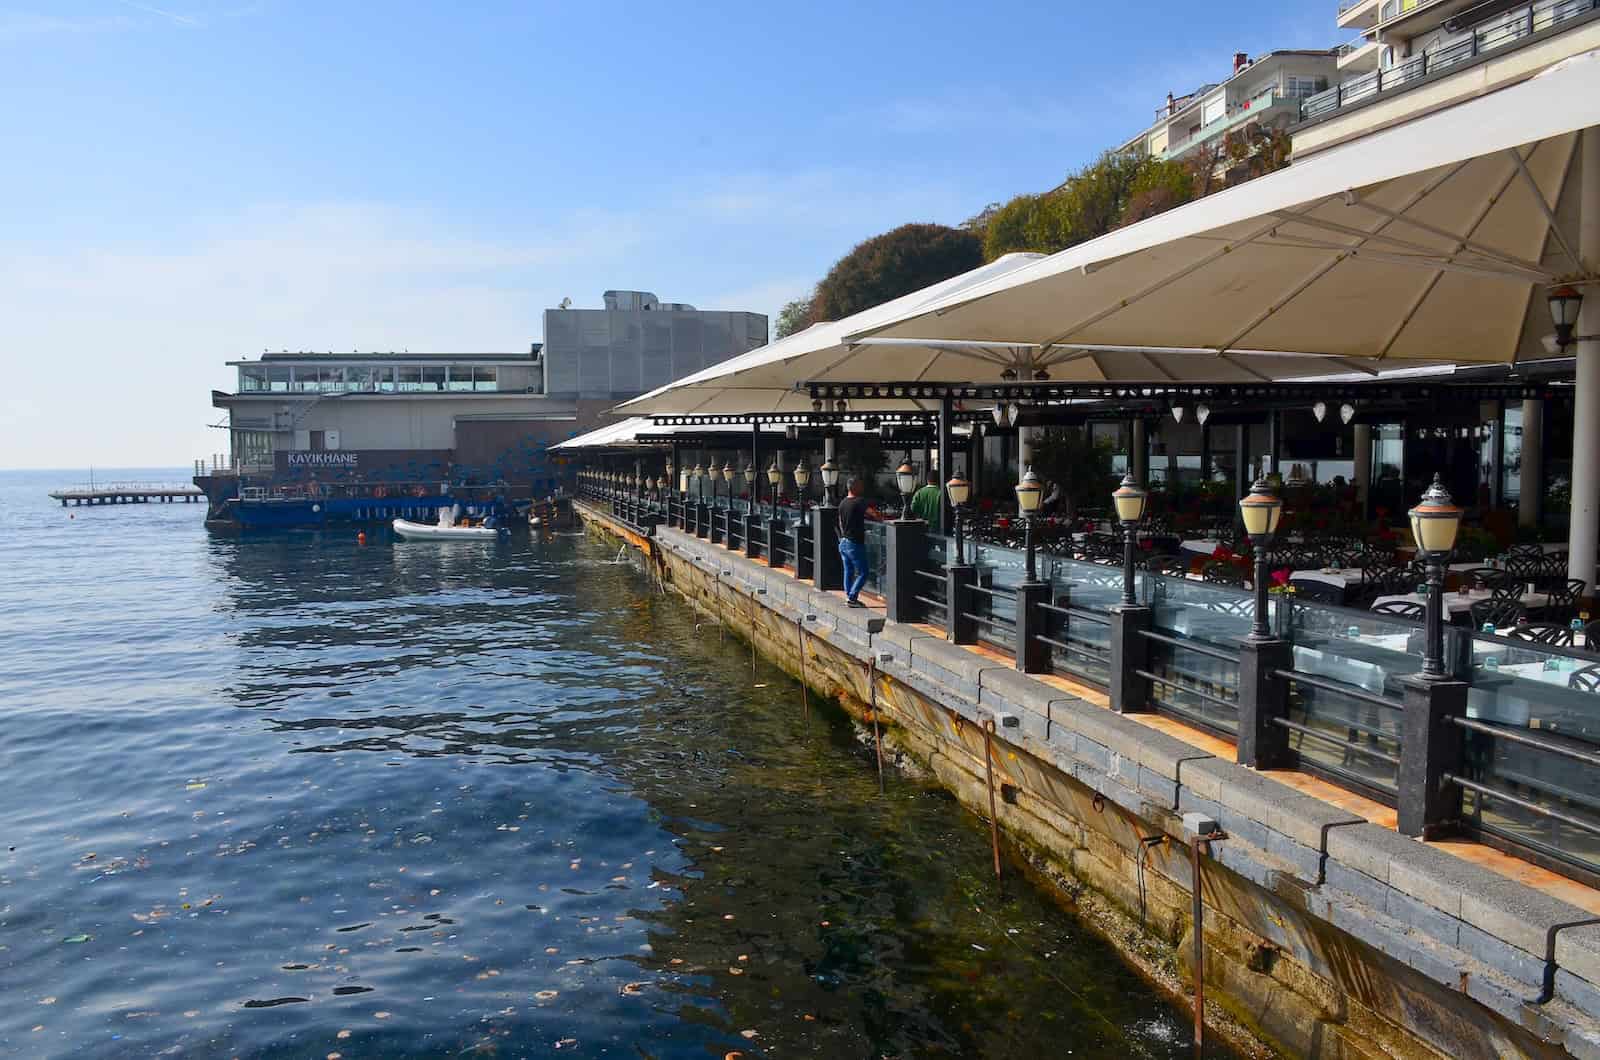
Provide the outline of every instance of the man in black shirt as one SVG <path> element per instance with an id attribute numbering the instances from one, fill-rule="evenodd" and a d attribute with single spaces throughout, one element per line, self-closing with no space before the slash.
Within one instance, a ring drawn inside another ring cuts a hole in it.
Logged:
<path id="1" fill-rule="evenodd" d="M 849 483 L 847 496 L 839 505 L 837 515 L 839 535 L 839 546 L 844 572 L 844 586 L 849 607 L 864 607 L 857 597 L 868 575 L 868 561 L 865 546 L 865 533 L 864 526 L 867 503 L 862 496 L 864 482 L 859 478 L 852 478 Z"/>

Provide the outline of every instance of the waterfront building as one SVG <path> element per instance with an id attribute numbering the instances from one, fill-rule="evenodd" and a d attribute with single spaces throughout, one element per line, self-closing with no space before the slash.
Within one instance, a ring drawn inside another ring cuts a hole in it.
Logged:
<path id="1" fill-rule="evenodd" d="M 1339 28 L 1359 34 L 1337 49 L 1337 83 L 1301 101 L 1297 124 L 1291 131 L 1296 161 L 1334 145 L 1405 122 L 1530 78 L 1560 61 L 1600 48 L 1600 0 L 1541 0 L 1513 3 L 1502 0 L 1340 0 L 1337 16 Z"/>
<path id="2" fill-rule="evenodd" d="M 403 496 L 410 507 L 442 503 L 436 498 L 491 490 L 514 499 L 549 495 L 560 486 L 566 461 L 548 456 L 548 447 L 593 427 L 611 405 L 765 343 L 767 320 L 759 313 L 700 310 L 638 291 L 606 291 L 602 309 L 557 308 L 545 312 L 546 341 L 519 353 L 265 352 L 259 358 L 227 362 L 236 371 L 236 389 L 212 392 L 212 405 L 227 413 L 228 453 L 196 468 L 196 481 L 211 499 L 211 520 L 232 525 L 271 514 L 265 525 L 321 524 L 331 518 L 386 519 Z"/>
<path id="3" fill-rule="evenodd" d="M 1220 163 L 1220 149 L 1227 135 L 1254 126 L 1283 130 L 1299 118 L 1302 101 L 1327 90 L 1337 72 L 1334 50 L 1278 50 L 1251 59 L 1246 53 L 1235 53 L 1230 76 L 1218 83 L 1206 84 L 1180 97 L 1169 93 L 1164 104 L 1157 107 L 1152 124 L 1119 146 L 1119 150 L 1170 161 L 1211 157 Z"/>

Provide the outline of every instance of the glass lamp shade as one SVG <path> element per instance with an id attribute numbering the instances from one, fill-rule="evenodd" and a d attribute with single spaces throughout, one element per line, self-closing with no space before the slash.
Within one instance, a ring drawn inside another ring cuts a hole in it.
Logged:
<path id="1" fill-rule="evenodd" d="M 1021 408 L 1018 403 L 1012 402 L 1008 408 L 1008 417 L 1011 424 L 1015 425 L 1020 421 Z"/>
<path id="2" fill-rule="evenodd" d="M 996 425 L 1004 427 L 1008 425 L 1008 410 L 1005 404 L 1001 403 L 995 405 L 991 414 Z"/>
<path id="3" fill-rule="evenodd" d="M 1196 418 L 1198 423 L 1203 426 L 1205 425 L 1211 412 L 1209 406 L 1205 404 L 1198 404 L 1196 407 Z"/>
<path id="4" fill-rule="evenodd" d="M 800 490 L 804 491 L 808 485 L 811 476 L 810 469 L 803 460 L 796 465 L 792 472 L 795 483 Z"/>
<path id="5" fill-rule="evenodd" d="M 1343 403 L 1340 408 L 1340 417 L 1343 423 L 1348 425 L 1353 419 L 1356 412 L 1355 406 L 1349 403 Z"/>
<path id="6" fill-rule="evenodd" d="M 679 473 L 679 493 L 688 493 L 689 474 L 686 470 Z"/>
<path id="7" fill-rule="evenodd" d="M 1258 478 L 1247 496 L 1240 500 L 1239 505 L 1245 531 L 1253 539 L 1269 536 L 1276 532 L 1282 512 L 1282 501 L 1273 491 L 1265 478 Z"/>
<path id="8" fill-rule="evenodd" d="M 770 484 L 775 488 L 780 485 L 783 477 L 782 471 L 775 460 L 766 473 Z"/>
<path id="9" fill-rule="evenodd" d="M 1432 483 L 1417 506 L 1408 512 L 1414 538 L 1419 549 L 1434 556 L 1447 554 L 1453 549 L 1463 511 L 1453 504 L 1451 496 L 1442 484 L 1440 477 L 1437 473 Z"/>
<path id="10" fill-rule="evenodd" d="M 656 479 L 656 487 L 658 491 L 665 491 L 668 484 L 667 478 L 663 475 Z"/>
<path id="11" fill-rule="evenodd" d="M 915 491 L 917 479 L 916 471 L 909 461 L 903 461 L 896 469 L 896 481 L 899 491 L 903 495 L 909 495 Z"/>
<path id="12" fill-rule="evenodd" d="M 1563 285 L 1550 291 L 1548 297 L 1551 318 L 1557 329 L 1570 328 L 1576 324 L 1582 302 L 1582 296 L 1574 287 Z"/>
<path id="13" fill-rule="evenodd" d="M 947 493 L 951 504 L 958 507 L 966 504 L 970 496 L 970 483 L 957 473 L 946 484 Z"/>
<path id="14" fill-rule="evenodd" d="M 1320 423 L 1324 421 L 1328 410 L 1326 402 L 1318 401 L 1312 405 L 1312 411 L 1316 420 Z"/>
<path id="15" fill-rule="evenodd" d="M 1180 404 L 1175 404 L 1171 406 L 1170 412 L 1173 418 L 1176 423 L 1182 423 L 1186 410 L 1184 406 Z"/>
<path id="16" fill-rule="evenodd" d="M 744 475 L 747 485 L 753 485 L 756 477 L 756 470 L 752 462 L 744 467 Z"/>
<path id="17" fill-rule="evenodd" d="M 1142 490 L 1130 473 L 1124 477 L 1119 487 L 1113 494 L 1114 504 L 1119 520 L 1126 524 L 1135 524 L 1141 521 L 1144 515 L 1148 499 L 1148 491 Z"/>
<path id="18" fill-rule="evenodd" d="M 839 470 L 832 460 L 828 459 L 820 466 L 820 471 L 824 485 L 830 489 L 838 485 Z"/>
<path id="19" fill-rule="evenodd" d="M 725 463 L 723 470 L 723 476 L 725 481 L 730 483 L 733 482 L 736 475 L 736 470 L 730 462 Z"/>
<path id="20" fill-rule="evenodd" d="M 1023 476 L 1020 482 L 1014 487 L 1019 509 L 1022 513 L 1030 515 L 1038 510 L 1042 494 L 1042 482 L 1030 467 Z"/>
<path id="21" fill-rule="evenodd" d="M 700 479 L 705 475 L 705 471 L 702 465 L 697 464 L 690 474 L 692 478 L 698 481 Z"/>

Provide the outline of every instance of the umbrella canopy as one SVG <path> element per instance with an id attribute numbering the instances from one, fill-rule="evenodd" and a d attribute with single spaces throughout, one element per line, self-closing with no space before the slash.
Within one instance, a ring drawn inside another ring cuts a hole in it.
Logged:
<path id="1" fill-rule="evenodd" d="M 1038 254 L 1009 254 L 976 269 L 835 322 L 823 322 L 693 374 L 618 406 L 618 410 L 637 415 L 771 413 L 810 412 L 812 399 L 795 387 L 808 378 L 804 373 L 840 360 L 854 362 L 860 357 L 842 342 L 847 334 L 913 313 L 921 306 L 993 280 L 1044 258 Z M 850 404 L 857 411 L 881 411 L 916 404 L 903 401 L 879 401 Z"/>
<path id="2" fill-rule="evenodd" d="M 1600 55 L 1590 53 L 1566 61 L 1527 81 L 1314 155 L 1287 168 L 933 300 L 845 338 L 863 352 L 856 364 L 807 364 L 802 374 L 815 381 L 994 380 L 999 364 L 1017 365 L 1024 380 L 1037 368 L 1059 381 L 1223 382 L 1292 378 L 1412 362 L 1502 362 L 1544 355 L 1541 339 L 1553 330 L 1544 301 L 1548 284 L 1593 269 L 1577 260 L 1578 143 L 1582 130 L 1600 124 Z M 970 373 L 979 355 L 992 362 L 983 376 Z"/>
<path id="3" fill-rule="evenodd" d="M 751 426 L 659 424 L 647 416 L 636 416 L 610 423 L 550 447 L 551 450 L 573 451 L 611 448 L 652 447 L 661 445 L 660 439 L 681 434 L 702 441 L 707 438 L 725 439 L 724 447 L 731 449 L 747 449 L 751 440 Z M 863 422 L 847 422 L 836 425 L 845 434 L 877 433 L 876 429 L 869 429 Z M 763 435 L 781 439 L 787 431 L 786 424 L 760 424 Z M 655 440 L 641 442 L 641 435 Z"/>

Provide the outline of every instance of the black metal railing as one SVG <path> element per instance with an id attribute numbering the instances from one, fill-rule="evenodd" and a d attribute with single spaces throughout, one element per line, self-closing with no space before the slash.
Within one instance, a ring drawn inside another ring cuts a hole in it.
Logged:
<path id="1" fill-rule="evenodd" d="M 1087 681 L 1102 688 L 1109 687 L 1112 660 L 1109 639 L 1110 618 L 1107 614 L 1071 605 L 1067 596 L 1050 603 L 1038 604 L 1045 616 L 1042 633 L 1037 638 L 1051 649 L 1052 668 Z"/>
<path id="2" fill-rule="evenodd" d="M 1600 5 L 1600 0 L 1543 0 L 1525 7 L 1490 19 L 1466 30 L 1462 38 L 1400 61 L 1386 69 L 1374 70 L 1302 100 L 1300 115 L 1302 121 L 1321 116 L 1385 92 L 1393 91 L 1486 53 L 1509 45 L 1588 13 Z M 1400 13 L 1397 2 L 1393 13 Z"/>

